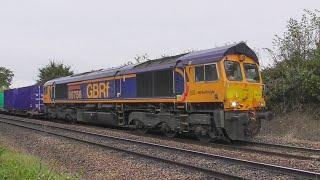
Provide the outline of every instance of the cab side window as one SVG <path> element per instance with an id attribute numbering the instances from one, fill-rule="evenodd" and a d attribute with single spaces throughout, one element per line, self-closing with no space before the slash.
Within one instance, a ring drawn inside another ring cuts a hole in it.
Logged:
<path id="1" fill-rule="evenodd" d="M 218 80 L 218 75 L 217 71 L 216 64 L 212 64 L 208 65 L 205 65 L 205 81 L 214 81 Z"/>
<path id="2" fill-rule="evenodd" d="M 195 80 L 196 82 L 209 81 L 214 81 L 218 80 L 218 74 L 216 64 L 207 64 L 209 65 L 204 65 L 196 66 L 195 69 Z"/>
<path id="3" fill-rule="evenodd" d="M 204 81 L 204 67 L 202 66 L 196 66 L 195 69 L 195 81 L 198 82 Z"/>

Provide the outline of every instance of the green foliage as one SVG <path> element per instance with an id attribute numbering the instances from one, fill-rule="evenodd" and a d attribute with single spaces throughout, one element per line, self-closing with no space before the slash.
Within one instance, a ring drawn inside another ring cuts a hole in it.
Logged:
<path id="1" fill-rule="evenodd" d="M 310 103 L 320 104 L 320 20 L 319 11 L 315 10 L 314 12 L 305 10 L 305 12 L 300 21 L 291 18 L 288 22 L 287 29 L 282 37 L 276 36 L 274 40 L 274 49 L 269 51 L 273 57 L 274 63 L 272 66 L 263 69 L 262 74 L 268 88 L 267 97 L 267 101 L 270 108 L 283 111 L 298 110 L 302 109 L 303 105 Z"/>
<path id="2" fill-rule="evenodd" d="M 51 62 L 46 66 L 42 68 L 39 69 L 38 80 L 37 79 L 38 84 L 42 84 L 48 81 L 56 78 L 63 77 L 71 75 L 73 75 L 73 71 L 69 70 L 72 68 L 69 66 L 65 65 L 62 63 L 57 63 L 53 61 L 49 61 Z"/>
<path id="3" fill-rule="evenodd" d="M 14 75 L 12 71 L 4 67 L 0 67 L 0 91 L 2 91 L 4 89 L 10 88 L 8 87 L 11 85 L 12 79 Z"/>
<path id="4" fill-rule="evenodd" d="M 0 179 L 47 179 L 45 180 L 50 179 L 52 180 L 57 179 L 76 179 L 76 177 L 67 175 L 68 174 L 59 174 L 54 172 L 46 166 L 42 164 L 42 162 L 36 158 L 35 157 L 19 153 L 17 153 L 0 146 Z"/>

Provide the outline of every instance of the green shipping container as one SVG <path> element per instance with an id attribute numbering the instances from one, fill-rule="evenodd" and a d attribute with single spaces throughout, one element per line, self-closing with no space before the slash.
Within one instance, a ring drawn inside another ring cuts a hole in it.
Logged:
<path id="1" fill-rule="evenodd" d="M 0 109 L 3 109 L 4 105 L 4 93 L 2 92 L 0 92 Z"/>

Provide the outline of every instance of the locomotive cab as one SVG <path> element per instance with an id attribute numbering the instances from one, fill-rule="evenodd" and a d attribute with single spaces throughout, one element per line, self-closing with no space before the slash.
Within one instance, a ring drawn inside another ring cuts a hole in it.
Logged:
<path id="1" fill-rule="evenodd" d="M 195 131 L 198 131 L 206 136 L 211 136 L 212 139 L 237 140 L 249 140 L 258 134 L 261 128 L 261 119 L 271 120 L 272 116 L 271 112 L 265 112 L 265 102 L 263 93 L 264 86 L 259 68 L 259 63 L 257 58 L 253 51 L 242 44 L 228 52 L 219 60 L 211 60 L 207 58 L 204 63 L 192 65 L 186 68 L 187 76 L 192 78 L 186 83 L 188 92 L 186 101 L 190 102 L 191 109 L 190 112 L 199 114 L 206 113 L 211 114 L 212 120 L 207 119 L 208 124 L 211 124 L 211 129 L 207 129 L 202 126 L 196 125 Z"/>

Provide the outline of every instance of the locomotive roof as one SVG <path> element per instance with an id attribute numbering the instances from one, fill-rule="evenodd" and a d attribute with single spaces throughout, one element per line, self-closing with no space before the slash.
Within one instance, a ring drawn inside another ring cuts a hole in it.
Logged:
<path id="1" fill-rule="evenodd" d="M 145 62 L 133 65 L 130 65 L 122 67 L 108 69 L 104 69 L 95 71 L 87 72 L 64 77 L 51 80 L 45 83 L 45 85 L 60 84 L 101 78 L 125 74 L 140 73 L 142 72 L 153 71 L 172 68 L 175 67 L 181 67 L 185 66 L 189 64 L 202 64 L 206 63 L 217 62 L 221 60 L 225 56 L 233 54 L 243 54 L 253 59 L 257 63 L 259 63 L 258 58 L 254 51 L 247 46 L 244 42 L 239 43 L 215 48 L 211 49 L 192 52 L 153 60 L 149 60 Z"/>

